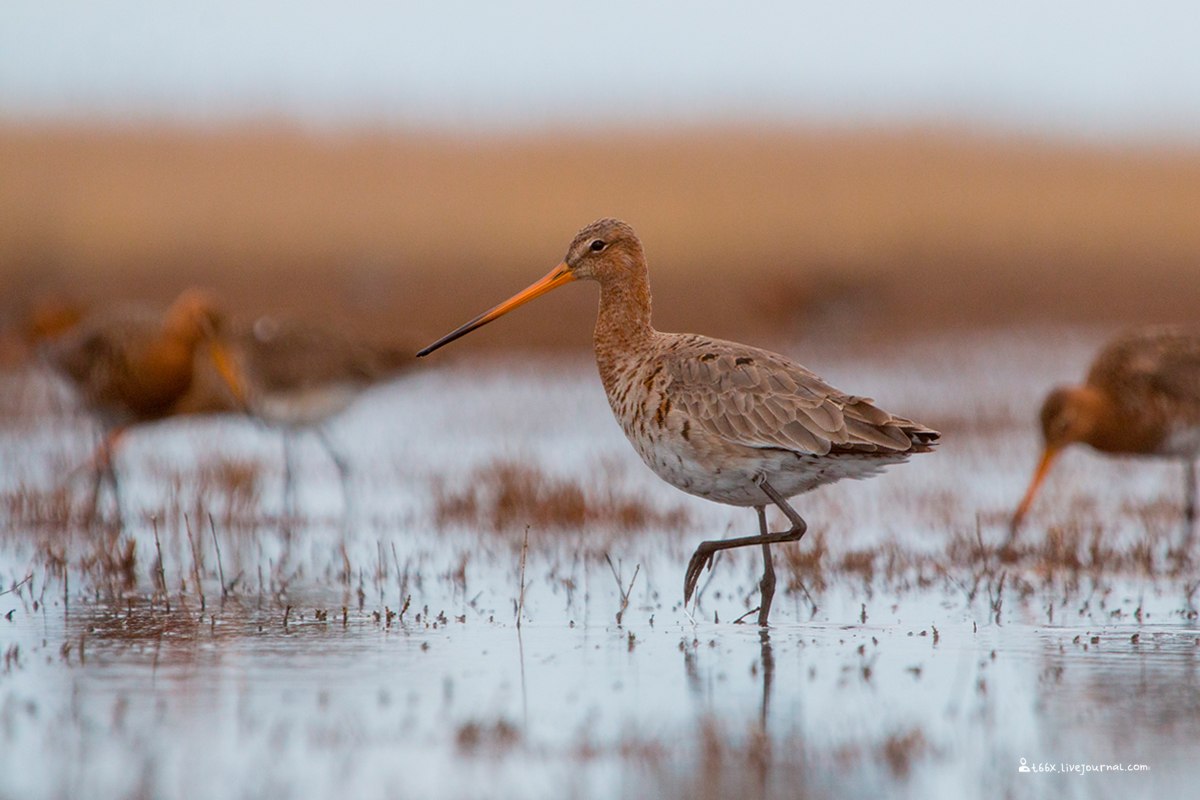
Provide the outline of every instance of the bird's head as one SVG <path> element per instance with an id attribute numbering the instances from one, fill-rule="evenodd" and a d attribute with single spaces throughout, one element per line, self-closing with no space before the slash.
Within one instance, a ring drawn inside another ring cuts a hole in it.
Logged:
<path id="1" fill-rule="evenodd" d="M 27 310 L 22 328 L 23 339 L 31 345 L 38 346 L 57 339 L 75 328 L 84 318 L 86 309 L 78 300 L 67 294 L 59 292 L 41 295 L 32 302 Z"/>
<path id="2" fill-rule="evenodd" d="M 178 296 L 168 309 L 165 316 L 165 327 L 170 334 L 184 341 L 193 342 L 216 337 L 224 328 L 224 318 L 219 301 L 213 293 L 205 289 L 193 287 L 185 290 Z"/>
<path id="3" fill-rule="evenodd" d="M 1096 389 L 1085 386 L 1057 387 L 1047 395 L 1040 412 L 1040 420 L 1045 448 L 1059 450 L 1070 444 L 1089 441 L 1096 429 L 1103 414 L 1103 398 Z"/>
<path id="4" fill-rule="evenodd" d="M 563 260 L 542 278 L 502 303 L 479 315 L 422 350 L 416 355 L 424 356 L 540 296 L 562 285 L 577 280 L 593 280 L 603 284 L 627 281 L 639 272 L 644 273 L 646 268 L 640 241 L 631 226 L 619 220 L 606 218 L 592 223 L 584 228 L 574 237 Z"/>
<path id="5" fill-rule="evenodd" d="M 605 218 L 592 223 L 584 228 L 574 237 L 560 266 L 566 268 L 574 279 L 593 280 L 603 283 L 612 280 L 627 280 L 629 273 L 644 268 L 644 257 L 640 241 L 631 226 L 617 219 Z"/>
<path id="6" fill-rule="evenodd" d="M 1014 538 L 1036 494 L 1054 462 L 1065 447 L 1078 442 L 1088 442 L 1095 432 L 1103 414 L 1104 399 L 1096 389 L 1086 386 L 1057 387 L 1047 395 L 1040 412 L 1040 422 L 1043 440 L 1043 451 L 1028 488 L 1012 519 L 1009 536 Z"/>
<path id="7" fill-rule="evenodd" d="M 168 309 L 165 318 L 165 327 L 168 335 L 193 348 L 207 343 L 207 355 L 239 405 L 245 409 L 247 403 L 246 390 L 242 372 L 227 342 L 225 315 L 216 296 L 208 290 L 192 287 L 181 293 Z"/>

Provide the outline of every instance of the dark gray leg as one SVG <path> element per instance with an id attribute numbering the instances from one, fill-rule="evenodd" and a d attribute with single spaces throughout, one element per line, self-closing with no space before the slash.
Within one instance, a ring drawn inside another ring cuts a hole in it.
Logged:
<path id="1" fill-rule="evenodd" d="M 349 480 L 349 466 L 331 440 L 325 427 L 323 425 L 315 428 L 315 433 L 337 470 L 343 495 L 344 513 L 347 520 L 350 516 L 351 502 Z"/>
<path id="2" fill-rule="evenodd" d="M 101 498 L 103 484 L 106 479 L 107 457 L 105 449 L 107 444 L 108 432 L 105 428 L 101 427 L 97 429 L 96 441 L 90 464 L 91 478 L 91 492 L 90 503 L 84 521 L 85 527 L 89 529 L 95 524 L 99 517 Z"/>
<path id="3" fill-rule="evenodd" d="M 90 528 L 95 524 L 99 517 L 101 496 L 103 485 L 106 479 L 106 469 L 101 463 L 93 464 L 92 477 L 91 496 L 89 510 L 85 519 L 85 527 Z"/>
<path id="4" fill-rule="evenodd" d="M 283 506 L 281 510 L 281 515 L 286 521 L 285 525 L 290 525 L 291 520 L 296 516 L 296 506 L 294 456 L 294 431 L 289 427 L 283 427 L 282 432 L 282 439 L 284 463 L 283 482 Z"/>
<path id="5" fill-rule="evenodd" d="M 758 535 L 721 540 L 703 541 L 690 559 L 685 575 L 684 593 L 685 603 L 689 601 L 701 573 L 706 566 L 710 566 L 716 553 L 722 550 L 754 545 L 763 545 L 799 541 L 807 530 L 807 525 L 797 512 L 789 505 L 786 499 L 763 478 L 758 478 L 756 483 L 773 503 L 784 513 L 792 524 L 790 530 L 774 533 L 765 532 L 765 511 L 759 506 L 762 533 Z M 764 591 L 764 602 L 760 612 L 759 624 L 765 624 L 770 601 L 765 593 L 768 585 L 773 596 L 774 586 L 774 575 L 769 550 L 763 549 L 767 568 L 760 586 Z"/>
<path id="6" fill-rule="evenodd" d="M 770 543 L 762 543 L 764 567 L 763 577 L 760 583 L 760 604 L 758 622 L 761 627 L 766 627 L 776 585 L 776 579 L 770 547 Z M 760 535 L 766 538 L 769 534 L 764 506 L 757 506 L 756 510 L 759 518 L 760 530 Z"/>
<path id="7" fill-rule="evenodd" d="M 1197 466 L 1195 460 L 1190 459 L 1185 462 L 1185 503 L 1184 507 L 1185 529 L 1183 540 L 1183 548 L 1185 553 L 1190 551 L 1195 533 L 1195 525 L 1197 509 Z"/>
<path id="8" fill-rule="evenodd" d="M 123 531 L 124 527 L 124 520 L 122 502 L 122 493 L 117 472 L 114 464 L 110 456 L 110 461 L 108 467 L 108 475 L 111 486 L 115 512 L 115 523 L 117 531 Z"/>
<path id="9" fill-rule="evenodd" d="M 100 518 L 100 506 L 103 486 L 106 482 L 111 485 L 116 507 L 116 523 L 119 530 L 123 525 L 120 493 L 118 480 L 114 464 L 115 451 L 125 432 L 125 428 L 119 427 L 109 431 L 104 434 L 93 458 L 94 470 L 90 513 L 87 519 L 87 527 L 92 527 Z"/>

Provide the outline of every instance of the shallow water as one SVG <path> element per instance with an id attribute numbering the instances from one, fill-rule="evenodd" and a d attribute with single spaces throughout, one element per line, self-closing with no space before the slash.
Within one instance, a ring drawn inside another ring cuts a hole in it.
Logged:
<path id="1" fill-rule="evenodd" d="M 279 436 L 240 420 L 168 425 L 135 433 L 121 457 L 126 535 L 136 555 L 127 586 L 120 567 L 100 564 L 104 538 L 18 510 L 11 497 L 55 485 L 87 452 L 87 426 L 69 412 L 11 414 L 4 435 L 7 520 L 0 542 L 0 628 L 0 797 L 533 797 L 700 796 L 1114 797 L 1190 795 L 1200 730 L 1200 645 L 1194 569 L 1173 567 L 1166 550 L 1177 535 L 1180 480 L 1175 465 L 1070 454 L 1049 482 L 1027 532 L 1033 542 L 1076 525 L 1118 548 L 1148 541 L 1147 567 L 1130 560 L 1065 569 L 1032 558 L 1015 564 L 957 557 L 950 541 L 996 543 L 1037 454 L 1032 412 L 1047 386 L 1080 374 L 1099 338 L 1093 331 L 1054 331 L 1059 348 L 1047 358 L 1042 337 L 1009 334 L 897 343 L 867 353 L 816 343 L 796 348 L 807 364 L 849 391 L 869 390 L 885 407 L 944 428 L 944 447 L 871 481 L 833 486 L 796 501 L 813 526 L 794 552 L 828 551 L 817 569 L 777 556 L 780 586 L 769 632 L 731 621 L 757 605 L 758 554 L 727 554 L 703 580 L 699 606 L 685 611 L 679 602 L 683 567 L 697 541 L 753 527 L 753 514 L 682 496 L 652 476 L 625 445 L 587 360 L 537 366 L 461 362 L 382 388 L 365 398 L 331 429 L 354 469 L 346 509 L 334 471 L 315 442 L 299 443 L 298 517 L 283 519 Z M 687 515 L 682 525 L 556 527 L 538 521 L 494 531 L 486 518 L 438 520 L 447 495 L 464 490 L 499 457 L 537 468 L 542 479 L 570 479 L 590 498 L 616 498 Z M 249 488 L 233 479 L 204 477 L 204 464 L 235 457 L 262 466 Z M 920 361 L 923 380 L 949 389 L 927 395 L 906 366 Z M 868 571 L 852 558 L 884 544 Z"/>

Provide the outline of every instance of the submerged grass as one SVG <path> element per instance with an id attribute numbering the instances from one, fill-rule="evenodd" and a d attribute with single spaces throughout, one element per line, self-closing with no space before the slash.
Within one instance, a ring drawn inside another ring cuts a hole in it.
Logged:
<path id="1" fill-rule="evenodd" d="M 650 528 L 681 528 L 689 523 L 689 514 L 680 506 L 664 510 L 655 507 L 646 497 L 618 488 L 609 470 L 599 469 L 592 476 L 596 479 L 586 486 L 579 481 L 547 474 L 534 464 L 508 460 L 496 460 L 476 468 L 466 477 L 461 488 L 450 489 L 444 480 L 434 483 L 434 520 L 439 527 L 460 526 L 497 532 L 519 531 L 528 526 L 535 531 L 574 530 L 589 527 L 629 532 Z"/>

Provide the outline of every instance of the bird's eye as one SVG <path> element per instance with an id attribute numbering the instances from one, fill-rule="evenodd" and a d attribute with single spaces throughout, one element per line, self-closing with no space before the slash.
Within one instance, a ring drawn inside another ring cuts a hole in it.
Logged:
<path id="1" fill-rule="evenodd" d="M 592 241 L 590 245 L 590 249 L 595 252 L 601 251 L 608 245 L 602 240 L 597 239 Z"/>

